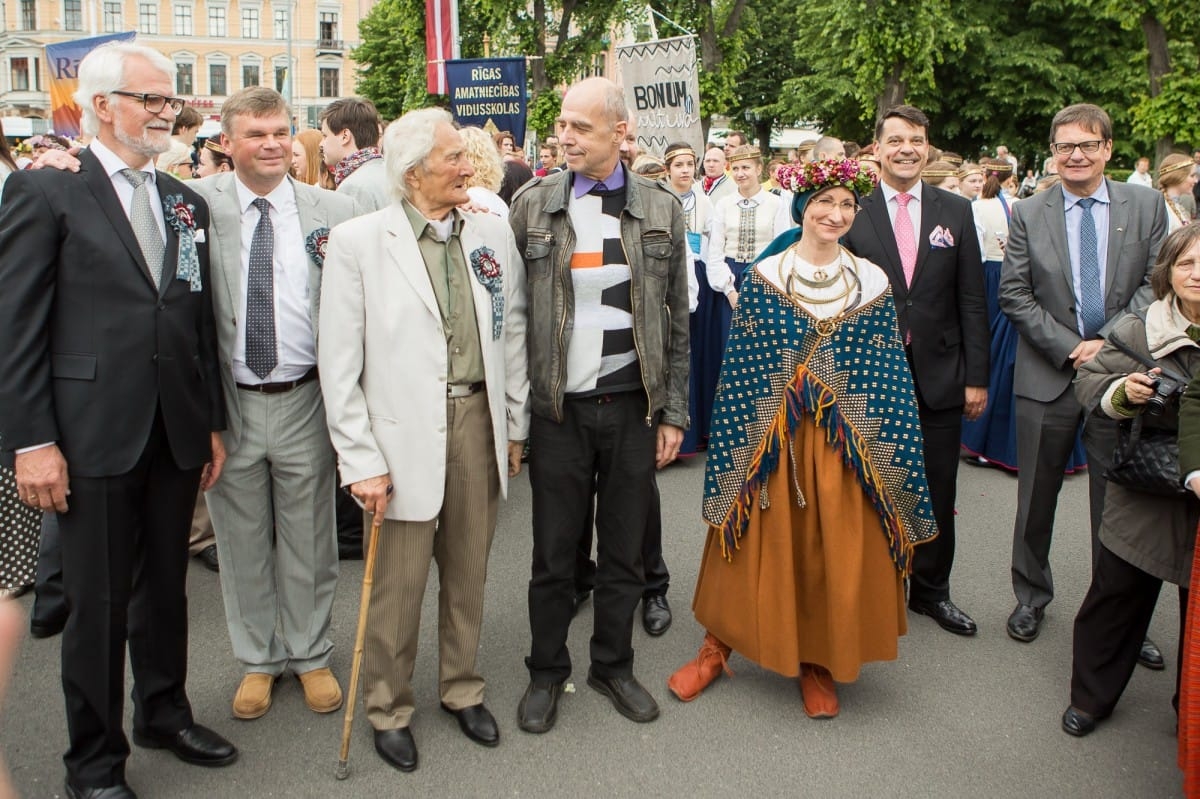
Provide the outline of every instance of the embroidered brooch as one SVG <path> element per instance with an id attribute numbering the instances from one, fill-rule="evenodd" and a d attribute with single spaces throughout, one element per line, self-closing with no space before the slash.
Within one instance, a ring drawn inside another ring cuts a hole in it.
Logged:
<path id="1" fill-rule="evenodd" d="M 196 244 L 198 240 L 203 241 L 203 231 L 196 230 L 194 205 L 185 203 L 181 194 L 167 195 L 163 200 L 164 219 L 179 236 L 179 247 L 176 274 L 177 279 L 188 281 L 191 292 L 200 292 L 202 288 L 202 280 Z"/>
<path id="2" fill-rule="evenodd" d="M 502 278 L 500 264 L 495 255 L 494 251 L 484 245 L 476 249 L 471 253 L 469 258 L 471 266 L 476 278 L 488 291 L 491 297 L 492 305 L 492 335 L 494 341 L 500 337 L 504 308 L 504 299 L 502 291 Z"/>
<path id="3" fill-rule="evenodd" d="M 330 230 L 324 226 L 313 230 L 306 238 L 305 246 L 308 254 L 318 268 L 322 269 L 323 267 Z"/>
<path id="4" fill-rule="evenodd" d="M 950 231 L 944 227 L 939 225 L 933 229 L 929 237 L 931 248 L 935 249 L 953 247 L 955 243 L 954 238 Z"/>

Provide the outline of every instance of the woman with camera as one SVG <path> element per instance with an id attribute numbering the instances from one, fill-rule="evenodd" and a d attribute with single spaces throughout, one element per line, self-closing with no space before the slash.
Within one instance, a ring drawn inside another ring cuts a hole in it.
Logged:
<path id="1" fill-rule="evenodd" d="M 1200 226 L 1189 226 L 1165 239 L 1149 279 L 1156 299 L 1143 313 L 1127 315 L 1115 324 L 1098 356 L 1080 368 L 1075 381 L 1076 396 L 1092 413 L 1119 420 L 1123 427 L 1108 478 L 1092 582 L 1075 620 L 1070 705 L 1061 717 L 1064 732 L 1084 737 L 1111 714 L 1135 668 L 1163 581 L 1179 585 L 1181 620 L 1185 614 L 1200 500 L 1180 482 L 1179 463 L 1159 457 L 1172 446 L 1179 429 L 1180 396 L 1191 375 L 1200 375 L 1200 235 Z M 1133 462 L 1143 467 L 1134 478 L 1127 475 Z"/>

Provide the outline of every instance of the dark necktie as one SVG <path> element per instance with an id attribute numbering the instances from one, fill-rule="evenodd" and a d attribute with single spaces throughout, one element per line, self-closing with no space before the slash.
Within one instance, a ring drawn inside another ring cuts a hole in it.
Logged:
<path id="1" fill-rule="evenodd" d="M 122 175 L 134 188 L 130 219 L 132 227 L 156 287 L 161 285 L 165 247 L 160 230 L 154 215 L 149 196 L 149 189 L 146 183 L 149 177 L 144 171 L 125 168 L 120 171 Z"/>
<path id="2" fill-rule="evenodd" d="M 247 288 L 246 351 L 246 365 L 262 380 L 274 369 L 278 362 L 275 324 L 273 282 L 273 228 L 269 215 L 270 204 L 265 198 L 258 198 L 252 202 L 261 214 L 253 234 L 250 250 Z"/>
<path id="3" fill-rule="evenodd" d="M 1091 208 L 1098 201 L 1093 198 L 1084 198 L 1077 203 L 1081 210 L 1079 246 L 1080 282 L 1080 309 L 1084 327 L 1083 338 L 1092 339 L 1105 323 L 1104 294 L 1100 279 L 1098 244 L 1095 222 Z"/>

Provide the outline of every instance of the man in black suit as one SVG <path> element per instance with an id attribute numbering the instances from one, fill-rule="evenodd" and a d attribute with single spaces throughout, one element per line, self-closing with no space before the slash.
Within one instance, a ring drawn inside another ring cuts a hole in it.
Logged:
<path id="1" fill-rule="evenodd" d="M 187 617 L 185 589 L 190 521 L 197 488 L 215 483 L 225 456 L 217 433 L 224 425 L 204 229 L 209 215 L 202 199 L 168 174 L 154 171 L 153 158 L 168 148 L 173 121 L 184 101 L 173 96 L 175 65 L 151 48 L 122 42 L 96 49 L 80 63 L 77 101 L 84 110 L 84 127 L 98 132 L 77 173 L 49 170 L 16 173 L 6 182 L 0 224 L 0 375 L 0 449 L 14 453 L 18 488 L 27 504 L 58 514 L 68 617 L 62 644 L 62 674 L 70 741 L 66 761 L 66 796 L 110 799 L 135 796 L 125 783 L 124 764 L 130 751 L 123 730 L 123 688 L 127 642 L 134 678 L 134 742 L 143 747 L 168 749 L 184 761 L 214 767 L 234 762 L 238 751 L 220 736 L 194 722 L 186 693 Z"/>
<path id="2" fill-rule="evenodd" d="M 970 203 L 961 197 L 923 183 L 919 177 L 928 155 L 928 118 L 912 106 L 898 106 L 888 110 L 877 125 L 875 147 L 881 162 L 879 187 L 862 201 L 862 208 L 847 237 L 848 249 L 882 267 L 891 281 L 899 323 L 915 385 L 924 440 L 924 456 L 931 498 L 940 535 L 914 552 L 908 608 L 931 617 L 946 630 L 963 636 L 976 633 L 976 623 L 950 600 L 949 585 L 955 546 L 954 511 L 962 418 L 976 419 L 986 407 L 989 363 L 989 334 L 981 256 Z"/>

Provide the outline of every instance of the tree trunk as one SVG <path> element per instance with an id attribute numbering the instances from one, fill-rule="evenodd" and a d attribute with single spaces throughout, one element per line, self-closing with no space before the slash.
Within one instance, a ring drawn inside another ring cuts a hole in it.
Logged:
<path id="1" fill-rule="evenodd" d="M 1162 92 L 1162 78 L 1171 71 L 1166 32 L 1162 24 L 1152 12 L 1141 15 L 1140 23 L 1144 34 L 1148 55 L 1149 93 L 1151 97 L 1156 97 Z M 1156 145 L 1156 164 L 1173 151 L 1174 138 L 1169 135 L 1159 139 Z"/>
<path id="2" fill-rule="evenodd" d="M 768 118 L 756 120 L 754 124 L 756 138 L 758 139 L 760 150 L 764 157 L 769 155 L 770 151 L 770 138 L 772 126 L 772 120 Z M 770 176 L 764 175 L 764 179 Z"/>
<path id="3" fill-rule="evenodd" d="M 536 100 L 549 85 L 545 64 L 546 48 L 546 9 L 545 0 L 533 0 L 533 8 L 536 32 L 535 39 L 535 57 L 532 61 L 533 100 Z"/>
<path id="4" fill-rule="evenodd" d="M 897 105 L 903 104 L 905 100 L 907 85 L 901 78 L 905 66 L 904 62 L 898 62 L 893 65 L 891 72 L 887 78 L 882 92 L 878 98 L 876 120 L 881 119 L 887 110 Z"/>

